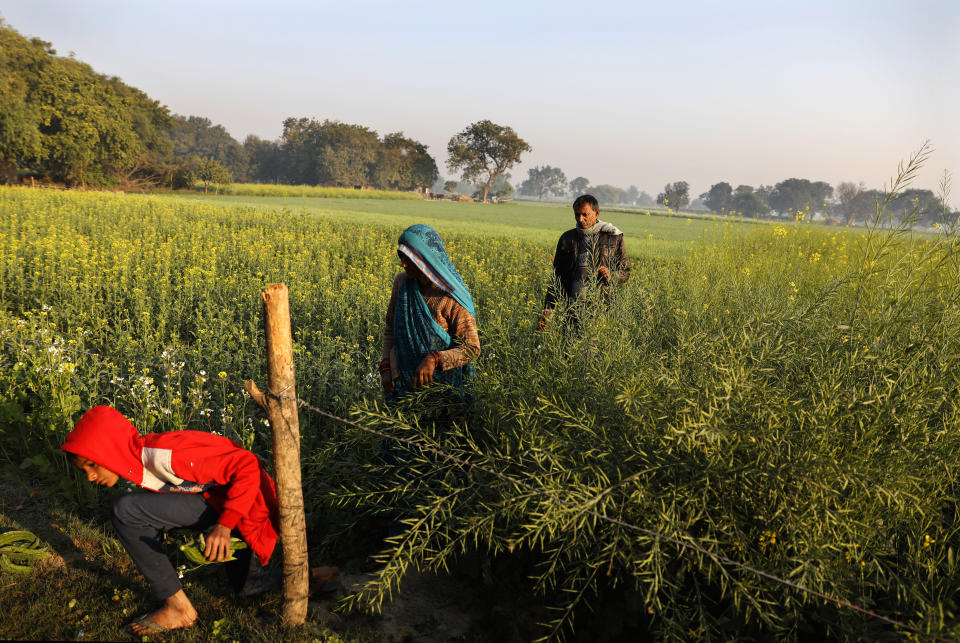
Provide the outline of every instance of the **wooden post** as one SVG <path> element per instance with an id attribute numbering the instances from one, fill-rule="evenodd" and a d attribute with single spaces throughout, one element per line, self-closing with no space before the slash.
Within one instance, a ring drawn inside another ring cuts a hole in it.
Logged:
<path id="1" fill-rule="evenodd" d="M 244 381 L 244 387 L 253 399 L 267 414 L 273 436 L 273 456 L 279 508 L 280 536 L 283 549 L 283 598 L 282 622 L 286 627 L 302 625 L 306 621 L 309 583 L 309 571 L 304 508 L 301 482 L 299 418 L 296 396 L 288 290 L 285 284 L 270 284 L 261 294 L 264 304 L 269 393 L 264 394 L 253 381 Z"/>

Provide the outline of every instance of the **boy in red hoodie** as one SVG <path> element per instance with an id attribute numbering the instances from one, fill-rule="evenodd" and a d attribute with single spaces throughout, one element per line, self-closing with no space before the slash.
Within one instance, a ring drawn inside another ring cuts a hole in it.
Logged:
<path id="1" fill-rule="evenodd" d="M 277 504 L 274 484 L 257 456 L 225 437 L 199 431 L 179 431 L 142 435 L 117 409 L 98 405 L 84 414 L 61 447 L 93 483 L 112 487 L 121 477 L 154 493 L 131 493 L 117 499 L 112 508 L 113 523 L 123 545 L 164 606 L 155 612 L 137 619 L 128 628 L 137 636 L 159 631 L 193 627 L 198 615 L 181 587 L 178 574 L 161 548 L 159 530 L 185 526 L 207 532 L 205 558 L 222 562 L 229 556 L 231 531 L 236 530 L 255 556 L 244 566 L 239 555 L 232 574 L 235 587 L 248 594 L 280 585 L 280 575 L 260 568 L 268 563 L 278 539 Z M 312 581 L 320 585 L 340 575 L 335 567 L 311 570 Z M 245 568 L 236 574 L 237 565 Z"/>

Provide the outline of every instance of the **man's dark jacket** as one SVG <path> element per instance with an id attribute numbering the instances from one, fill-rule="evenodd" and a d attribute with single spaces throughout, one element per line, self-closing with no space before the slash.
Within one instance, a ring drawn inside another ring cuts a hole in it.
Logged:
<path id="1" fill-rule="evenodd" d="M 608 268 L 613 279 L 618 283 L 623 283 L 628 279 L 630 272 L 630 265 L 624 249 L 623 233 L 613 225 L 599 220 L 595 225 L 601 227 L 599 232 L 595 233 L 595 240 L 592 244 L 589 236 L 583 230 L 576 228 L 566 231 L 559 239 L 553 262 L 556 283 L 548 289 L 544 305 L 545 310 L 552 310 L 559 299 L 564 298 L 572 301 L 576 299 L 582 287 L 594 275 L 602 286 L 608 285 L 609 280 L 597 275 L 597 268 L 603 266 Z"/>

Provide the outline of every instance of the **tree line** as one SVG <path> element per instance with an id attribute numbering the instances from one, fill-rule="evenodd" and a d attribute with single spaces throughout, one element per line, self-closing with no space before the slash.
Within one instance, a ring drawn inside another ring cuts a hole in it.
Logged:
<path id="1" fill-rule="evenodd" d="M 239 175 L 243 180 L 258 182 L 346 186 L 371 186 L 383 189 L 405 190 L 428 189 L 439 176 L 436 163 L 425 145 L 398 132 L 381 137 L 373 130 L 364 126 L 336 121 L 304 118 L 287 118 L 283 123 L 283 133 L 278 141 L 268 141 L 249 135 L 242 146 L 244 167 Z"/>
<path id="2" fill-rule="evenodd" d="M 590 192 L 604 205 L 651 206 L 655 203 L 676 211 L 686 208 L 707 210 L 717 214 L 741 216 L 751 218 L 799 218 L 808 220 L 817 217 L 845 225 L 861 224 L 876 216 L 878 205 L 883 203 L 886 195 L 881 190 L 869 189 L 862 183 L 842 182 L 835 188 L 824 181 L 790 178 L 771 186 L 761 185 L 757 188 L 742 184 L 734 188 L 727 182 L 715 183 L 691 204 L 689 182 L 683 181 L 668 183 L 655 199 L 635 186 L 625 190 L 609 185 L 593 185 L 583 176 L 568 182 L 562 169 L 547 165 L 529 168 L 527 178 L 519 186 L 519 194 L 540 199 L 560 199 Z M 951 212 L 943 198 L 928 189 L 906 189 L 886 210 L 897 218 L 912 217 L 923 226 L 939 222 L 950 222 L 960 219 L 960 212 Z"/>
<path id="3" fill-rule="evenodd" d="M 0 21 L 0 182 L 13 183 L 25 175 L 74 186 L 164 187 L 177 188 L 235 180 L 371 187 L 404 190 L 428 187 L 438 176 L 435 160 L 426 152 L 426 146 L 397 132 L 382 137 L 364 126 L 328 121 L 287 118 L 280 141 L 269 142 L 250 135 L 242 145 L 223 128 L 204 117 L 172 115 L 165 106 L 117 78 L 99 74 L 88 65 L 69 57 L 58 56 L 50 43 L 35 38 L 28 39 Z"/>
<path id="4" fill-rule="evenodd" d="M 224 128 L 203 117 L 171 114 L 167 107 L 117 78 L 101 74 L 71 56 L 58 56 L 51 44 L 37 38 L 27 39 L 0 19 L 0 183 L 13 183 L 30 176 L 74 186 L 137 187 L 163 186 L 173 188 L 239 181 L 366 187 L 400 190 L 428 190 L 439 178 L 438 166 L 424 144 L 397 132 L 382 136 L 368 127 L 336 121 L 292 117 L 284 120 L 282 137 L 272 142 L 251 135 L 241 144 Z M 508 171 L 530 147 L 509 127 L 479 120 L 450 138 L 447 167 L 460 173 L 464 181 L 477 181 L 483 200 L 496 191 L 503 192 Z"/>
<path id="5" fill-rule="evenodd" d="M 568 197 L 575 197 L 585 193 L 593 194 L 601 203 L 609 205 L 625 205 L 648 206 L 654 205 L 654 198 L 634 185 L 624 189 L 608 184 L 592 185 L 589 179 L 579 176 L 569 181 L 563 171 L 559 168 L 546 165 L 528 169 L 528 176 L 518 187 L 518 194 L 539 199 L 562 199 Z"/>
<path id="6" fill-rule="evenodd" d="M 589 192 L 605 205 L 651 206 L 655 203 L 676 211 L 687 208 L 712 211 L 717 214 L 759 218 L 781 217 L 810 219 L 817 217 L 845 225 L 863 224 L 876 214 L 878 205 L 886 197 L 881 190 L 869 189 L 862 183 L 842 182 L 835 188 L 826 182 L 795 178 L 787 179 L 771 186 L 761 185 L 757 188 L 742 184 L 734 188 L 727 182 L 716 183 L 691 203 L 689 182 L 683 181 L 669 182 L 655 198 L 633 186 L 626 190 L 610 185 L 593 185 L 583 176 L 568 182 L 563 170 L 547 165 L 529 168 L 527 178 L 519 185 L 519 194 L 539 199 L 561 199 Z M 898 199 L 888 207 L 888 212 L 898 218 L 913 217 L 922 225 L 930 225 L 942 221 L 953 221 L 960 218 L 960 213 L 950 211 L 943 199 L 929 189 L 909 189 L 902 192 Z"/>
<path id="7" fill-rule="evenodd" d="M 770 186 L 761 185 L 757 188 L 747 185 L 740 185 L 734 188 L 727 182 L 714 183 L 708 191 L 699 196 L 703 203 L 711 212 L 755 218 L 778 217 L 809 219 L 818 216 L 845 225 L 862 224 L 875 217 L 885 198 L 884 192 L 877 189 L 868 189 L 863 183 L 841 182 L 835 188 L 826 182 L 795 178 L 790 178 Z M 929 189 L 906 189 L 887 208 L 889 214 L 899 218 L 911 217 L 923 225 L 956 220 L 960 213 L 951 212 L 945 200 Z"/>

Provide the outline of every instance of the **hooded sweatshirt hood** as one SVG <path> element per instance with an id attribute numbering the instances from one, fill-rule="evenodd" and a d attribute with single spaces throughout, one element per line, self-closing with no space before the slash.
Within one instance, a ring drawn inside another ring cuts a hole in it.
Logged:
<path id="1" fill-rule="evenodd" d="M 131 422 L 118 411 L 108 406 L 97 406 L 86 412 L 77 423 L 73 431 L 68 434 L 61 450 L 68 453 L 72 453 L 92 461 L 137 485 L 141 485 L 144 477 L 144 468 L 142 463 L 143 439 Z"/>

